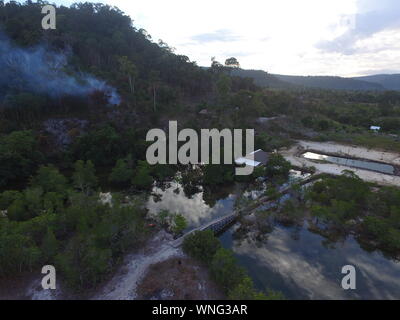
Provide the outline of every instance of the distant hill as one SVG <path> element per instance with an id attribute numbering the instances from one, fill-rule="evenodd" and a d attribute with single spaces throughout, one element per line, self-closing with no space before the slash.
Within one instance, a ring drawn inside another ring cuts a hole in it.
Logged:
<path id="1" fill-rule="evenodd" d="M 273 75 L 283 81 L 302 87 L 320 88 L 324 89 L 343 90 L 363 90 L 361 91 L 374 90 L 382 91 L 386 89 L 380 84 L 362 80 L 350 78 L 346 78 L 329 76 L 297 76 L 277 75 Z"/>
<path id="2" fill-rule="evenodd" d="M 353 79 L 365 81 L 372 83 L 376 83 L 382 85 L 385 89 L 392 90 L 400 90 L 400 74 L 378 74 L 380 75 L 375 75 L 359 77 L 353 78 Z"/>
<path id="3" fill-rule="evenodd" d="M 262 87 L 276 88 L 283 89 L 292 88 L 296 88 L 296 85 L 288 82 L 283 81 L 274 75 L 261 70 L 252 70 L 236 69 L 232 69 L 231 75 L 236 76 L 252 78 L 255 84 Z"/>
<path id="4" fill-rule="evenodd" d="M 400 90 L 400 74 L 390 75 L 377 75 L 362 77 L 347 78 L 331 76 L 295 76 L 274 74 L 270 74 L 261 70 L 252 70 L 236 69 L 231 72 L 232 75 L 243 77 L 249 77 L 254 79 L 255 84 L 265 87 L 282 89 L 305 88 L 316 88 L 336 90 L 384 91 L 385 90 Z"/>

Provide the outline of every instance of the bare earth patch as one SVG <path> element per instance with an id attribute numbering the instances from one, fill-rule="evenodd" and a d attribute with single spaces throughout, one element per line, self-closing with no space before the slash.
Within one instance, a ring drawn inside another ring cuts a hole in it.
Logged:
<path id="1" fill-rule="evenodd" d="M 350 157 L 360 159 L 365 159 L 390 164 L 396 166 L 400 166 L 400 155 L 396 153 L 369 149 L 355 146 L 343 145 L 332 142 L 325 142 L 297 141 L 297 144 L 288 149 L 280 151 L 281 155 L 294 166 L 301 167 L 315 167 L 317 173 L 324 173 L 336 175 L 341 175 L 343 170 L 351 170 L 363 180 L 383 185 L 396 186 L 400 186 L 400 176 L 390 175 L 342 165 L 328 163 L 324 164 L 311 161 L 301 156 L 303 152 L 311 150 L 329 154 L 336 154 L 340 156 Z"/>
<path id="2" fill-rule="evenodd" d="M 186 257 L 174 257 L 162 262 L 150 266 L 146 275 L 138 286 L 137 291 L 137 299 L 148 300 L 210 300 L 223 299 L 224 297 L 218 288 L 210 279 L 206 268 L 197 264 L 193 259 Z"/>
<path id="3" fill-rule="evenodd" d="M 148 269 L 151 265 L 165 261 L 172 257 L 179 257 L 184 255 L 180 248 L 172 246 L 174 242 L 172 236 L 164 231 L 161 231 L 156 235 L 140 250 L 132 254 L 129 254 L 125 257 L 124 262 L 121 266 L 115 273 L 109 281 L 106 281 L 92 299 L 99 300 L 132 300 L 137 299 L 137 287 L 146 274 Z"/>

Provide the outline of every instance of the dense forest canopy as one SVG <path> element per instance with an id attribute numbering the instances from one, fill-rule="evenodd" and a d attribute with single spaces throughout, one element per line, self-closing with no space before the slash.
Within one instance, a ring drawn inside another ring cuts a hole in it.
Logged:
<path id="1" fill-rule="evenodd" d="M 47 46 L 57 51 L 69 52 L 70 63 L 77 70 L 94 74 L 115 83 L 128 75 L 121 68 L 120 58 L 124 57 L 136 67 L 138 83 L 151 80 L 152 71 L 159 73 L 160 80 L 165 80 L 172 86 L 178 86 L 188 94 L 201 94 L 210 87 L 199 87 L 197 82 L 201 83 L 207 78 L 207 74 L 200 69 L 185 56 L 175 55 L 165 42 L 154 43 L 146 31 L 142 29 L 138 30 L 133 26 L 133 22 L 117 8 L 101 4 L 83 3 L 75 4 L 68 8 L 63 6 L 57 7 L 57 30 L 44 30 L 40 27 L 43 16 L 41 12 L 42 2 L 35 3 L 29 2 L 21 5 L 17 2 L 1 3 L 0 21 L 4 32 L 17 44 L 26 47 L 31 47 L 39 44 Z"/>

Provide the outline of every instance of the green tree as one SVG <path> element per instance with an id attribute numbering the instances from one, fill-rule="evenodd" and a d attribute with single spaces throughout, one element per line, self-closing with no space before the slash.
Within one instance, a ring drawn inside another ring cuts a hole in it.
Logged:
<path id="1" fill-rule="evenodd" d="M 27 206 L 28 211 L 33 215 L 31 216 L 35 216 L 40 214 L 42 209 L 43 209 L 43 191 L 41 187 L 36 187 L 32 188 L 27 188 L 24 192 L 24 196 Z"/>
<path id="2" fill-rule="evenodd" d="M 173 222 L 172 231 L 177 235 L 181 234 L 186 228 L 187 226 L 187 222 L 184 216 L 180 214 L 175 214 Z"/>
<path id="3" fill-rule="evenodd" d="M 224 67 L 221 63 L 217 61 L 215 57 L 212 57 L 211 60 L 212 61 L 211 65 L 211 69 L 210 69 L 213 73 L 217 73 L 217 74 L 221 73 L 224 69 Z"/>
<path id="4" fill-rule="evenodd" d="M 161 210 L 158 214 L 157 218 L 158 222 L 162 225 L 166 225 L 167 223 L 168 218 L 172 215 L 171 214 L 168 210 Z"/>
<path id="5" fill-rule="evenodd" d="M 17 191 L 13 191 L 9 190 L 11 191 L 4 191 L 4 192 L 0 194 L 0 210 L 6 210 L 13 202 L 15 200 L 22 197 L 21 193 Z"/>
<path id="6" fill-rule="evenodd" d="M 44 166 L 40 167 L 37 174 L 31 181 L 32 187 L 39 187 L 45 192 L 55 192 L 63 194 L 66 192 L 67 186 L 67 180 L 59 171 L 56 167 L 50 165 L 48 166 Z"/>
<path id="7" fill-rule="evenodd" d="M 119 68 L 120 66 L 120 72 L 126 76 L 127 76 L 129 82 L 129 86 L 132 94 L 136 93 L 135 92 L 135 80 L 137 76 L 138 72 L 136 67 L 135 64 L 130 61 L 127 56 L 123 56 L 118 58 Z"/>
<path id="8" fill-rule="evenodd" d="M 210 270 L 213 278 L 221 287 L 225 293 L 227 293 L 238 285 L 241 281 L 245 275 L 244 270 L 238 266 L 232 252 L 224 248 L 219 248 L 216 252 L 211 263 Z"/>
<path id="9" fill-rule="evenodd" d="M 151 175 L 151 169 L 149 165 L 146 161 L 139 161 L 138 164 L 137 168 L 135 170 L 135 174 L 132 180 L 132 184 L 142 189 L 147 189 L 151 187 L 153 183 L 153 179 Z"/>
<path id="10" fill-rule="evenodd" d="M 225 64 L 225 66 L 229 67 L 240 68 L 240 66 L 239 62 L 235 57 L 231 57 L 231 58 L 226 59 Z"/>
<path id="11" fill-rule="evenodd" d="M 43 160 L 43 154 L 38 151 L 38 142 L 31 131 L 15 131 L 8 135 L 0 137 L 0 186 L 19 179 L 25 179 L 35 172 L 38 166 Z"/>
<path id="12" fill-rule="evenodd" d="M 156 97 L 157 86 L 158 87 L 160 80 L 160 74 L 158 71 L 154 70 L 152 70 L 149 75 L 149 81 L 150 81 L 153 98 L 153 112 L 156 112 L 157 110 Z"/>
<path id="13" fill-rule="evenodd" d="M 269 290 L 267 295 L 264 293 L 255 289 L 253 281 L 246 275 L 237 286 L 229 292 L 228 297 L 231 300 L 283 300 L 284 298 L 282 293 Z"/>
<path id="14" fill-rule="evenodd" d="M 283 156 L 277 153 L 272 153 L 269 158 L 265 168 L 266 175 L 271 178 L 286 178 L 290 172 L 291 166 L 290 162 L 286 161 Z"/>
<path id="15" fill-rule="evenodd" d="M 210 229 L 205 231 L 197 231 L 191 234 L 184 239 L 183 246 L 183 250 L 188 254 L 194 258 L 208 265 L 211 264 L 212 259 L 216 252 L 221 246 L 219 239 L 215 237 L 213 232 Z"/>
<path id="16" fill-rule="evenodd" d="M 225 184 L 231 182 L 233 182 L 234 178 L 234 169 L 233 165 L 213 164 L 208 164 L 204 166 L 203 167 L 203 180 L 204 184 L 209 185 L 220 185 Z"/>
<path id="17" fill-rule="evenodd" d="M 121 155 L 124 150 L 122 150 L 122 146 L 126 147 L 122 143 L 122 138 L 115 129 L 114 127 L 107 125 L 97 129 L 93 130 L 79 137 L 71 146 L 71 152 L 75 160 L 90 160 L 97 166 L 106 166 L 114 164 Z"/>
<path id="18" fill-rule="evenodd" d="M 59 247 L 59 244 L 56 238 L 52 229 L 48 227 L 47 232 L 42 242 L 41 250 L 47 262 L 48 262 L 57 255 Z"/>
<path id="19" fill-rule="evenodd" d="M 25 200 L 22 196 L 12 202 L 12 204 L 8 207 L 7 212 L 7 216 L 10 220 L 19 221 L 24 221 L 32 217 L 27 209 L 27 205 Z"/>
<path id="20" fill-rule="evenodd" d="M 75 171 L 72 178 L 74 186 L 82 192 L 88 195 L 97 185 L 98 181 L 95 173 L 95 169 L 93 164 L 91 160 L 86 161 L 86 163 L 82 160 L 78 160 L 75 164 Z"/>
<path id="21" fill-rule="evenodd" d="M 219 78 L 216 84 L 217 86 L 217 91 L 219 99 L 220 105 L 221 103 L 221 108 L 227 104 L 229 95 L 231 91 L 231 86 L 232 84 L 231 79 L 228 75 L 224 74 L 220 74 Z"/>
<path id="22" fill-rule="evenodd" d="M 51 212 L 55 212 L 60 211 L 63 209 L 65 196 L 61 194 L 54 192 L 49 192 L 44 195 L 43 200 L 43 209 L 44 209 Z"/>
<path id="23" fill-rule="evenodd" d="M 120 184 L 125 184 L 129 182 L 132 179 L 133 175 L 133 170 L 129 165 L 127 160 L 123 159 L 119 159 L 116 164 L 111 173 L 109 179 L 112 182 Z"/>

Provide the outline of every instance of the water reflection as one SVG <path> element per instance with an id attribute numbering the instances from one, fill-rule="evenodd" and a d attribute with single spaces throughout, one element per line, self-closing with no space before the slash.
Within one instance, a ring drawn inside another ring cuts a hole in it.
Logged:
<path id="1" fill-rule="evenodd" d="M 231 248 L 235 253 L 239 260 L 246 268 L 259 289 L 271 288 L 283 292 L 287 298 L 292 299 L 400 299 L 400 263 L 386 259 L 380 252 L 369 253 L 363 250 L 353 237 L 349 237 L 342 242 L 329 247 L 324 246 L 324 238 L 307 230 L 307 228 L 287 228 L 277 225 L 274 230 L 269 236 L 267 241 L 260 244 L 247 238 L 241 241 L 234 240 L 231 231 L 221 236 L 224 246 Z M 344 291 L 341 287 L 341 268 L 346 264 L 354 265 L 357 271 L 357 289 Z"/>
<path id="2" fill-rule="evenodd" d="M 233 211 L 233 207 L 236 199 L 234 186 L 228 188 L 216 190 L 203 189 L 198 193 L 194 194 L 189 198 L 185 193 L 182 185 L 176 182 L 171 182 L 166 188 L 155 187 L 147 203 L 147 207 L 150 214 L 156 215 L 163 210 L 167 210 L 173 213 L 180 213 L 185 217 L 188 223 L 188 231 L 213 220 L 218 217 L 223 216 Z"/>
<path id="3" fill-rule="evenodd" d="M 309 230 L 303 216 L 298 217 L 299 223 L 294 226 L 285 226 L 269 223 L 267 215 L 261 218 L 266 224 L 258 223 L 258 230 L 246 229 L 244 235 L 239 239 L 239 231 L 234 228 L 219 236 L 224 246 L 233 250 L 239 261 L 246 269 L 258 288 L 263 291 L 269 288 L 280 291 L 289 299 L 400 299 L 400 264 L 384 256 L 378 251 L 369 252 L 363 249 L 360 245 L 352 236 L 342 235 L 330 241 L 321 235 Z M 150 214 L 156 214 L 164 209 L 184 215 L 188 222 L 190 230 L 233 211 L 234 205 L 238 194 L 243 191 L 239 185 L 217 190 L 199 188 L 199 193 L 186 193 L 179 182 L 172 182 L 165 186 L 153 188 L 153 195 L 149 197 L 147 204 Z M 341 271 L 342 267 L 347 264 L 354 265 L 357 271 L 357 289 L 344 291 L 341 287 L 342 276 Z M 265 191 L 263 182 L 257 190 L 257 194 L 247 193 L 249 198 L 258 197 Z M 282 203 L 288 199 L 280 199 Z"/>
<path id="4" fill-rule="evenodd" d="M 340 157 L 330 156 L 325 155 L 311 152 L 307 152 L 303 154 L 303 157 L 308 159 L 313 160 L 325 161 L 337 164 L 342 165 L 359 168 L 362 169 L 366 169 L 380 172 L 388 174 L 394 174 L 395 170 L 393 166 L 385 164 L 374 162 L 358 160 L 354 160 Z"/>

